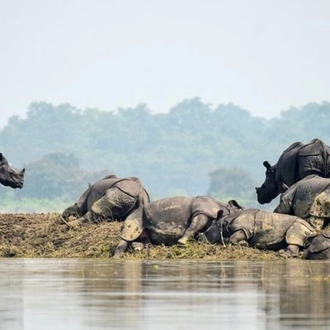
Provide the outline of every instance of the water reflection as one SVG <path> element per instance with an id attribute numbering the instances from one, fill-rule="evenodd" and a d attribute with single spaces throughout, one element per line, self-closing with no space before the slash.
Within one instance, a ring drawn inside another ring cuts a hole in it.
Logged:
<path id="1" fill-rule="evenodd" d="M 254 261 L 225 262 L 181 261 L 138 261 L 87 259 L 82 260 L 64 259 L 0 259 L 1 278 L 0 283 L 1 296 L 0 303 L 0 329 L 146 329 L 235 329 L 320 329 L 330 327 L 330 262 L 297 260 L 258 262 Z"/>

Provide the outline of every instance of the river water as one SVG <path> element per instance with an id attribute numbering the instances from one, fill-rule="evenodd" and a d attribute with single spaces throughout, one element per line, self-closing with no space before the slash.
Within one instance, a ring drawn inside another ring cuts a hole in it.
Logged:
<path id="1" fill-rule="evenodd" d="M 227 261 L 223 262 L 187 261 L 140 261 L 100 259 L 0 259 L 0 329 L 62 329 L 78 330 L 91 329 L 218 329 L 330 329 L 330 262 L 297 260 L 263 261 Z"/>

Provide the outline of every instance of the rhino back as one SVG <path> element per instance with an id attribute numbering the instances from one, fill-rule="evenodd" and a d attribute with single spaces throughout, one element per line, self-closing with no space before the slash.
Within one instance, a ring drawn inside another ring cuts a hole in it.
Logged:
<path id="1" fill-rule="evenodd" d="M 250 241 L 251 246 L 260 247 L 264 246 L 267 247 L 274 247 L 284 241 L 285 239 L 286 232 L 297 219 L 297 217 L 289 215 L 270 212 L 260 210 L 260 211 L 256 213 L 255 217 L 254 234 Z"/>
<path id="2" fill-rule="evenodd" d="M 224 214 L 228 214 L 228 209 L 224 206 L 219 206 L 221 205 L 217 201 L 210 197 L 206 196 L 198 196 L 193 199 L 191 207 L 191 217 L 197 216 L 199 214 L 203 214 L 209 217 L 210 218 L 216 219 L 219 211 L 221 208 L 224 212 Z"/>
<path id="3" fill-rule="evenodd" d="M 303 146 L 299 149 L 297 157 L 297 161 L 299 165 L 299 178 L 303 178 L 310 174 L 316 174 L 322 177 L 329 177 L 330 173 L 330 161 L 329 163 L 330 148 L 321 140 L 316 138 L 312 140 L 307 144 Z"/>
<path id="4" fill-rule="evenodd" d="M 305 219 L 310 216 L 310 210 L 317 196 L 321 193 L 329 190 L 330 186 L 330 179 L 320 177 L 316 175 L 311 175 L 296 183 L 296 190 L 293 202 L 294 213 L 295 215 Z"/>
<path id="5" fill-rule="evenodd" d="M 101 179 L 103 180 L 98 181 L 92 185 L 89 189 L 88 195 L 86 196 L 87 210 L 91 209 L 93 204 L 102 197 L 104 196 L 108 189 L 112 187 L 119 179 L 119 178 L 115 176 L 110 176 L 112 177 Z"/>
<path id="6" fill-rule="evenodd" d="M 136 196 L 142 195 L 143 191 L 143 186 L 141 182 L 138 178 L 134 177 L 129 177 L 131 178 L 127 178 L 119 180 L 116 184 L 116 186 L 124 192 L 133 197 L 138 197 Z"/>
<path id="7" fill-rule="evenodd" d="M 297 168 L 297 162 L 296 164 L 298 150 L 303 146 L 303 142 L 294 142 L 285 150 L 283 152 L 275 166 L 276 170 L 276 180 L 280 182 L 284 182 L 286 185 L 290 186 L 297 182 L 297 177 L 298 173 Z"/>
<path id="8" fill-rule="evenodd" d="M 148 222 L 148 226 L 158 226 L 162 224 L 180 224 L 184 225 L 188 222 L 190 215 L 190 210 L 193 199 L 192 197 L 184 197 L 179 196 L 177 197 L 173 197 L 165 198 L 146 204 L 144 208 L 145 216 Z"/>
<path id="9" fill-rule="evenodd" d="M 177 197 L 173 197 L 161 199 L 147 204 L 144 207 L 144 227 L 148 229 L 151 241 L 154 243 L 168 243 L 169 240 L 177 241 L 183 235 L 191 216 L 191 206 L 193 199 L 192 197 L 183 197 L 179 196 Z"/>

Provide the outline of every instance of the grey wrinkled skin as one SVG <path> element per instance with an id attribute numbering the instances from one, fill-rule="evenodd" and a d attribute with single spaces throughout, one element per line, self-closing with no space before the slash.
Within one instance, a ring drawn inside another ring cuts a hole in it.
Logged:
<path id="1" fill-rule="evenodd" d="M 329 159 L 330 155 L 330 147 L 325 144 L 321 139 L 314 139 L 305 145 L 300 142 L 296 142 L 291 145 L 284 151 L 275 165 L 271 166 L 268 161 L 264 161 L 263 165 L 266 167 L 265 180 L 261 187 L 256 187 L 257 199 L 260 204 L 270 203 L 275 198 L 289 187 L 310 174 L 316 174 L 322 177 L 330 177 L 330 163 Z"/>
<path id="2" fill-rule="evenodd" d="M 121 240 L 114 253 L 114 257 L 118 257 L 127 249 L 128 245 L 140 240 L 143 240 L 156 245 L 162 244 L 167 245 L 180 244 L 185 245 L 189 239 L 193 238 L 200 232 L 206 230 L 213 220 L 217 218 L 220 209 L 225 214 L 229 214 L 233 210 L 241 210 L 242 208 L 237 202 L 231 201 L 227 204 L 223 204 L 208 196 L 186 197 L 182 196 L 177 196 L 158 200 L 145 205 L 134 212 L 125 220 L 121 235 Z"/>
<path id="3" fill-rule="evenodd" d="M 303 257 L 304 259 L 317 260 L 330 260 L 330 229 L 328 228 L 314 238 L 313 239 L 310 245 L 306 250 Z"/>
<path id="4" fill-rule="evenodd" d="M 271 250 L 277 251 L 282 249 L 291 256 L 297 256 L 300 250 L 308 245 L 312 237 L 315 237 L 317 234 L 314 228 L 307 222 L 299 217 L 281 214 L 255 209 L 247 209 L 242 211 L 227 215 L 215 220 L 212 224 L 203 234 L 203 238 L 214 244 L 219 243 L 241 244 L 255 248 Z M 224 242 L 222 241 L 223 236 Z"/>
<path id="5" fill-rule="evenodd" d="M 19 171 L 17 171 L 12 167 L 10 165 L 5 157 L 1 152 L 0 154 L 0 182 L 2 185 L 10 187 L 14 189 L 18 188 L 20 189 L 23 187 L 24 181 L 25 168 Z"/>
<path id="6" fill-rule="evenodd" d="M 330 216 L 330 179 L 321 177 L 317 175 L 309 175 L 293 185 L 281 195 L 280 201 L 274 211 L 276 213 L 288 214 L 300 217 L 306 220 L 312 224 L 318 229 L 322 229 L 327 223 Z"/>
<path id="7" fill-rule="evenodd" d="M 113 220 L 122 221 L 132 212 L 139 207 L 150 201 L 149 195 L 138 178 L 134 177 L 120 178 L 114 175 L 109 175 L 91 185 L 88 188 L 79 198 L 75 204 L 70 206 L 63 211 L 62 216 L 65 220 L 70 216 L 78 217 L 78 223 L 95 222 L 101 219 L 102 220 L 113 221 Z"/>

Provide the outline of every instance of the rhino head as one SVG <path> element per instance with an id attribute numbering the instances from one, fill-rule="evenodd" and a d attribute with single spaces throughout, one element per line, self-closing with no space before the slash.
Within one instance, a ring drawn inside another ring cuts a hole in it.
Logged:
<path id="1" fill-rule="evenodd" d="M 234 220 L 244 209 L 244 208 L 239 205 L 236 201 L 229 201 L 229 206 L 233 202 L 237 207 L 231 209 L 229 213 L 225 212 L 222 208 L 218 211 L 217 218 L 213 220 L 210 226 L 202 233 L 198 234 L 198 241 L 207 242 L 205 243 L 217 244 L 215 243 L 221 244 L 225 247 L 225 241 L 224 237 L 226 237 L 227 229 L 228 224 Z"/>
<path id="2" fill-rule="evenodd" d="M 10 165 L 7 160 L 3 155 L 4 154 L 0 153 L 0 183 L 5 186 L 8 186 L 12 188 L 17 188 L 21 189 L 23 187 L 24 181 L 25 168 L 19 171 L 17 171 L 12 167 Z"/>
<path id="3" fill-rule="evenodd" d="M 265 171 L 266 178 L 264 182 L 261 186 L 262 187 L 256 187 L 257 199 L 260 204 L 262 204 L 269 203 L 279 195 L 288 189 L 288 187 L 283 181 L 279 182 L 276 177 L 276 166 L 271 166 L 269 162 L 264 160 L 263 164 L 266 168 L 266 173 Z"/>

